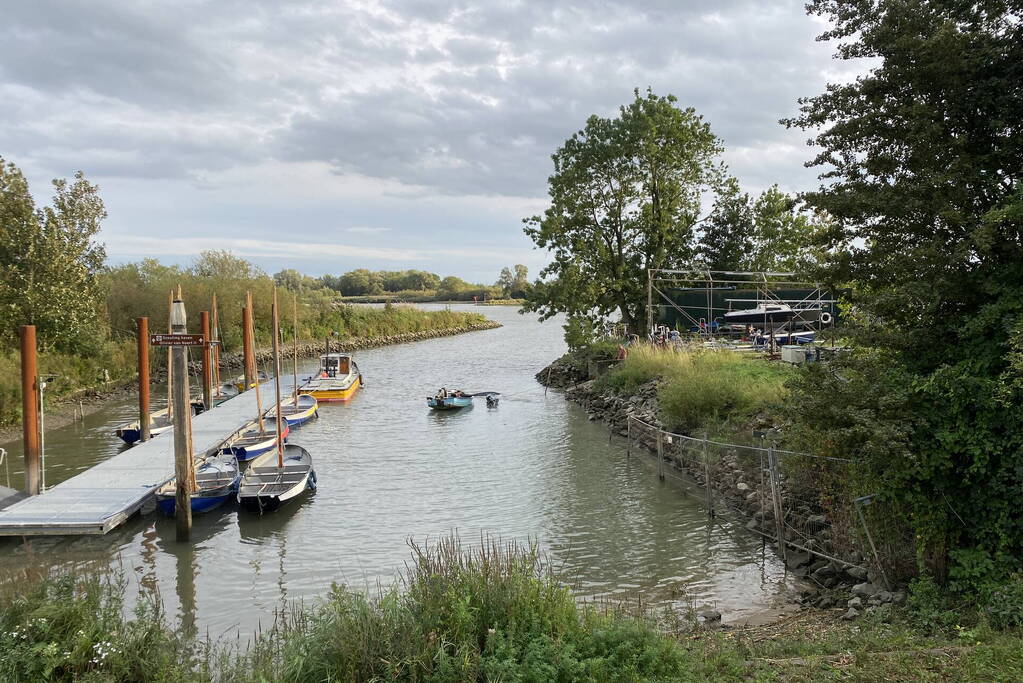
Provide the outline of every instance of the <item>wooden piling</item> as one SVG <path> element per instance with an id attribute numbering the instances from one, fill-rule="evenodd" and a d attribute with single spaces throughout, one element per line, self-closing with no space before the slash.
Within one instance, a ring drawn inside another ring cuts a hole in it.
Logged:
<path id="1" fill-rule="evenodd" d="M 176 537 L 178 541 L 189 541 L 192 523 L 190 500 L 193 462 L 192 464 L 190 423 L 191 413 L 189 401 L 187 346 L 171 347 L 172 355 L 173 400 L 175 417 L 174 426 L 176 493 Z M 172 308 L 171 322 L 173 334 L 186 334 L 187 330 L 185 306 L 182 300 L 174 300 Z"/>
<path id="2" fill-rule="evenodd" d="M 202 368 L 203 398 L 204 410 L 212 410 L 213 404 L 211 355 L 210 334 L 210 319 L 208 311 L 200 311 L 200 330 L 203 337 L 202 356 L 201 364 Z"/>
<path id="3" fill-rule="evenodd" d="M 252 385 L 254 374 L 252 359 L 252 346 L 253 342 L 251 334 L 251 324 L 252 312 L 249 304 L 242 311 L 243 343 L 244 386 L 243 391 L 248 390 Z"/>
<path id="4" fill-rule="evenodd" d="M 212 349 L 213 373 L 213 383 L 217 397 L 221 395 L 220 354 L 220 328 L 216 293 L 212 297 L 212 318 L 211 341 L 214 342 Z"/>
<path id="5" fill-rule="evenodd" d="M 151 438 L 150 419 L 150 382 L 148 317 L 138 317 L 137 321 L 138 374 L 139 390 L 139 411 L 140 441 L 146 441 Z"/>
<path id="6" fill-rule="evenodd" d="M 25 492 L 30 495 L 40 494 L 41 476 L 41 454 L 38 411 L 39 407 L 39 388 L 36 351 L 36 329 L 34 325 L 22 325 L 20 330 L 21 371 L 22 389 L 22 411 L 25 479 Z"/>

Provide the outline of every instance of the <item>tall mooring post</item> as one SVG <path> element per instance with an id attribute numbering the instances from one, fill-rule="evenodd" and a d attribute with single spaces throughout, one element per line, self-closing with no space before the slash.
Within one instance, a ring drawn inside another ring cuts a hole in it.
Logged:
<path id="1" fill-rule="evenodd" d="M 187 541 L 190 537 L 192 522 L 190 499 L 192 474 L 191 431 L 191 412 L 189 401 L 187 346 L 173 346 L 172 351 L 172 363 L 174 418 L 174 441 L 176 488 L 176 536 L 178 541 Z M 179 298 L 174 300 L 171 313 L 171 324 L 172 334 L 187 334 L 186 313 L 184 303 Z"/>
<path id="2" fill-rule="evenodd" d="M 210 319 L 208 310 L 200 313 L 200 330 L 204 340 L 202 348 L 202 366 L 203 400 L 204 410 L 211 410 L 213 406 L 211 348 L 210 339 Z"/>
<path id="3" fill-rule="evenodd" d="M 242 310 L 243 346 L 244 381 L 245 385 L 243 391 L 248 390 L 255 379 L 254 365 L 251 360 L 253 353 L 253 342 L 251 330 L 252 329 L 251 320 L 252 312 L 250 307 L 246 306 Z"/>
<path id="4" fill-rule="evenodd" d="M 28 495 L 36 495 L 40 494 L 41 476 L 41 455 L 39 424 L 39 383 L 36 353 L 36 329 L 34 325 L 25 325 L 20 327 L 21 374 L 22 386 L 22 411 L 25 479 L 25 490 Z"/>
<path id="5" fill-rule="evenodd" d="M 139 392 L 139 413 L 140 439 L 145 442 L 151 438 L 150 425 L 150 379 L 149 356 L 149 326 L 147 317 L 138 317 L 137 321 L 138 372 Z"/>

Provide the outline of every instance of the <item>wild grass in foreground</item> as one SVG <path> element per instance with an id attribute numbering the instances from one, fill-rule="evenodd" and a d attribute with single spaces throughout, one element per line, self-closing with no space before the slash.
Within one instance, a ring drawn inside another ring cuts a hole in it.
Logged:
<path id="1" fill-rule="evenodd" d="M 671 428 L 689 432 L 718 423 L 726 419 L 734 421 L 780 405 L 785 397 L 785 382 L 793 372 L 788 366 L 727 351 L 676 351 L 645 346 L 638 346 L 630 349 L 627 359 L 598 380 L 604 386 L 624 395 L 632 394 L 641 386 L 658 377 L 662 380 L 658 387 L 658 397 L 663 421 Z"/>
<path id="2" fill-rule="evenodd" d="M 400 584 L 373 597 L 337 585 L 315 608 L 285 610 L 273 628 L 244 653 L 171 630 L 156 599 L 144 598 L 131 616 L 122 614 L 125 583 L 73 575 L 46 580 L 4 597 L 0 607 L 0 680 L 9 681 L 377 681 L 612 681 L 1023 680 L 1023 637 L 1018 630 L 996 631 L 977 608 L 942 603 L 923 593 L 910 599 L 910 609 L 878 611 L 855 623 L 840 621 L 838 612 L 807 611 L 770 626 L 721 632 L 679 631 L 672 636 L 661 632 L 651 619 L 608 606 L 579 605 L 535 548 L 507 546 L 488 540 L 470 549 L 451 538 L 429 548 L 413 547 L 413 555 Z"/>

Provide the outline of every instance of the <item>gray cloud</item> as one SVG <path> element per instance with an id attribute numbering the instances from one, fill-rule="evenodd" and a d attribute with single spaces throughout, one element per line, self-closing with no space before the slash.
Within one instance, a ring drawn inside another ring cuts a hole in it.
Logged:
<path id="1" fill-rule="evenodd" d="M 788 189 L 804 189 L 814 178 L 800 163 L 810 156 L 800 133 L 783 130 L 776 120 L 795 112 L 795 98 L 822 90 L 831 49 L 812 40 L 822 28 L 803 15 L 802 0 L 721 0 L 713 4 L 678 0 L 592 0 L 518 0 L 500 3 L 400 0 L 278 3 L 242 0 L 128 3 L 113 0 L 8 2 L 0 28 L 0 153 L 41 176 L 66 175 L 81 167 L 90 177 L 174 182 L 175 192 L 203 191 L 205 200 L 189 194 L 198 211 L 249 169 L 315 164 L 340 177 L 380 178 L 384 197 L 469 196 L 543 197 L 552 152 L 592 114 L 613 115 L 637 87 L 675 95 L 704 115 L 725 143 L 733 171 L 754 190 L 777 181 Z M 392 241 L 402 228 L 355 200 L 347 206 L 357 219 L 393 224 Z M 437 213 L 422 220 L 450 223 L 451 214 Z M 517 216 L 508 216 L 502 229 L 517 232 Z M 227 216 L 231 209 L 218 203 L 213 214 Z"/>

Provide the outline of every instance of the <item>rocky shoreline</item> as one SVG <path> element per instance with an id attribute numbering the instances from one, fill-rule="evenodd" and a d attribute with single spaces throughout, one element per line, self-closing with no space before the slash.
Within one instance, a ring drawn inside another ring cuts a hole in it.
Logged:
<path id="1" fill-rule="evenodd" d="M 886 590 L 880 581 L 881 577 L 862 555 L 854 554 L 838 562 L 789 546 L 784 561 L 789 571 L 809 586 L 801 592 L 799 602 L 805 606 L 826 609 L 844 609 L 844 619 L 853 619 L 861 614 L 874 611 L 886 603 L 900 604 L 906 600 L 905 590 Z M 629 433 L 630 417 L 660 429 L 669 429 L 661 422 L 657 393 L 658 379 L 640 386 L 633 394 L 624 397 L 601 389 L 595 379 L 589 379 L 585 365 L 564 356 L 536 374 L 537 381 L 546 386 L 563 390 L 566 398 L 585 409 L 590 420 L 603 422 L 615 433 L 624 436 Z M 770 499 L 760 488 L 760 482 L 743 468 L 738 455 L 732 450 L 722 456 L 709 482 L 716 505 L 727 505 L 729 513 L 746 520 L 745 527 L 755 534 L 775 523 L 775 513 L 772 505 L 762 505 L 761 501 Z M 701 489 L 708 487 L 708 478 L 703 467 L 693 467 L 693 462 L 664 451 L 664 462 Z M 812 515 L 808 508 L 806 519 L 786 522 L 799 524 L 810 539 L 807 543 L 823 549 L 828 542 L 823 515 Z M 633 443 L 644 446 L 649 453 L 657 457 L 656 437 L 633 434 Z M 768 428 L 773 426 L 762 416 L 752 428 Z M 783 480 L 779 493 L 784 500 L 788 492 Z"/>

